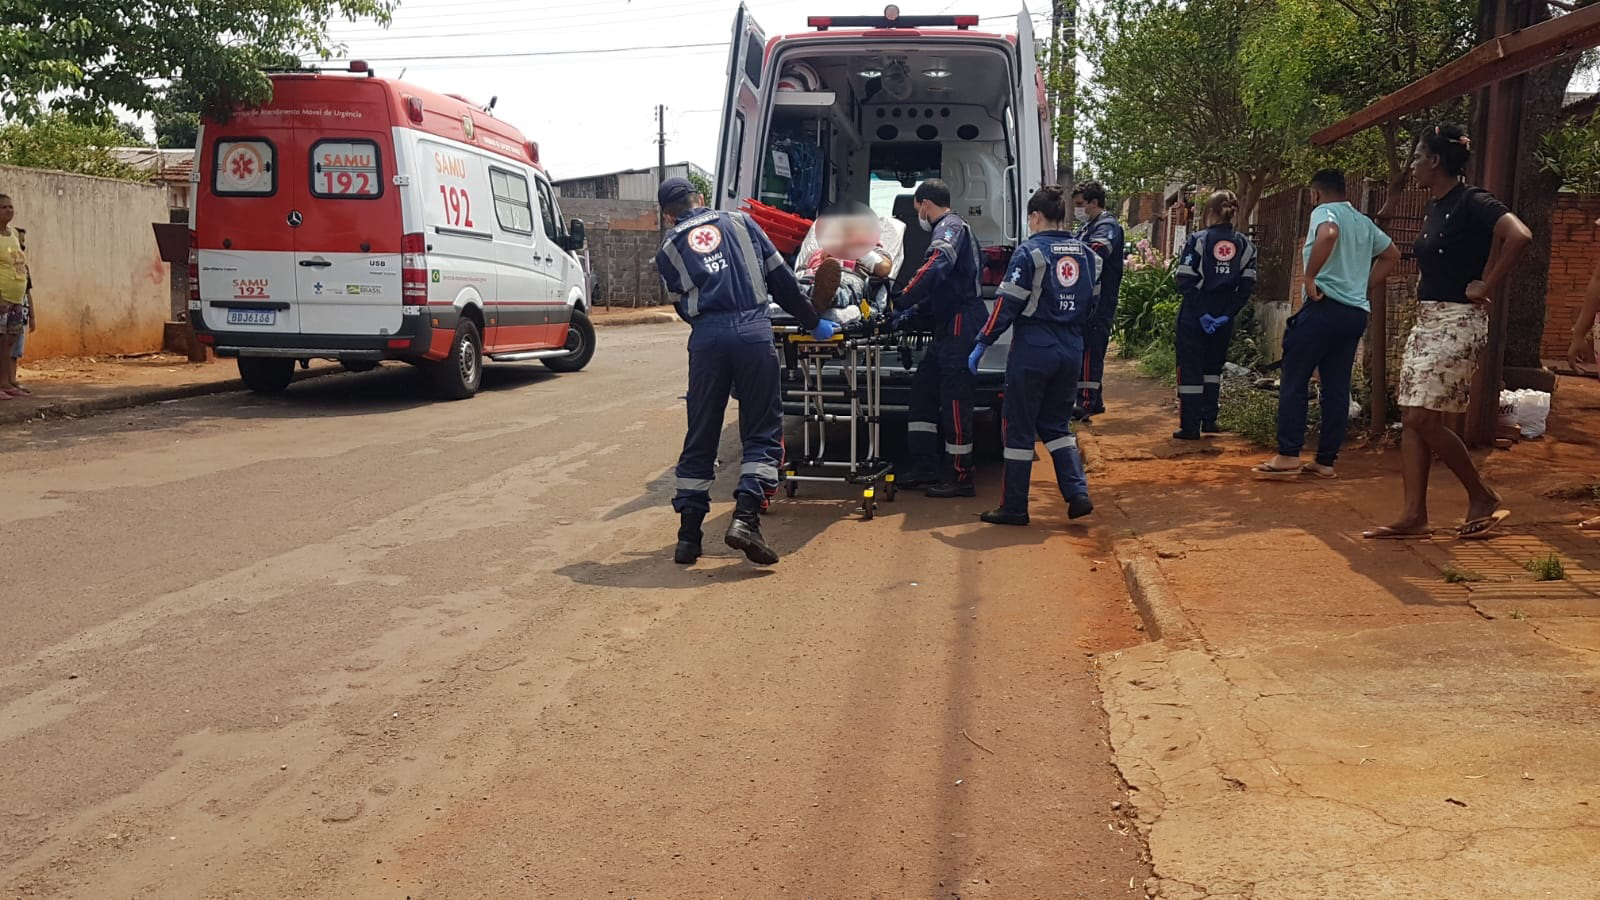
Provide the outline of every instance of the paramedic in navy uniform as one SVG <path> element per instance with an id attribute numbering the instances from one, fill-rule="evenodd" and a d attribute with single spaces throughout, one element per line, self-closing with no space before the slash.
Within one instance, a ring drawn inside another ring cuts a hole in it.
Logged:
<path id="1" fill-rule="evenodd" d="M 896 303 L 898 323 L 925 311 L 931 314 L 935 335 L 914 376 L 910 401 L 908 445 L 914 460 L 912 474 L 899 482 L 907 488 L 938 482 L 926 491 L 934 498 L 972 497 L 976 495 L 973 468 L 973 417 L 977 380 L 967 364 L 978 330 L 988 314 L 981 296 L 981 268 L 978 243 L 966 222 L 950 210 L 951 194 L 946 183 L 932 178 L 918 186 L 913 198 L 920 226 L 933 234 L 925 260 Z M 943 464 L 939 441 L 942 432 L 949 467 Z"/>
<path id="2" fill-rule="evenodd" d="M 1014 324 L 1016 329 L 1009 353 L 1003 407 L 1005 457 L 1002 505 L 981 516 L 985 523 L 1016 526 L 1029 525 L 1028 498 L 1036 441 L 1042 441 L 1054 464 L 1060 488 L 1069 505 L 1069 518 L 1078 519 L 1093 513 L 1081 457 L 1070 424 L 1084 353 L 1084 329 L 1096 316 L 1100 260 L 1096 251 L 1066 229 L 1067 201 L 1061 188 L 1048 185 L 1033 195 L 1027 204 L 1031 237 L 1015 251 L 992 314 L 979 333 L 967 365 L 974 373 L 986 349 Z"/>
<path id="3" fill-rule="evenodd" d="M 741 213 L 710 211 L 687 178 L 669 178 L 658 187 L 658 203 L 673 227 L 656 258 L 658 269 L 681 317 L 690 324 L 687 402 L 688 428 L 677 470 L 673 508 L 682 517 L 674 561 L 687 566 L 701 556 L 702 524 L 710 509 L 718 443 L 731 390 L 739 399 L 739 426 L 743 452 L 739 483 L 735 489 L 736 511 L 725 542 L 759 565 L 774 565 L 780 558 L 761 536 L 759 518 L 767 491 L 777 486 L 781 460 L 782 414 L 779 396 L 780 368 L 773 341 L 768 293 L 820 341 L 832 338 L 836 326 L 820 319 L 789 268 L 760 227 Z"/>
<path id="4" fill-rule="evenodd" d="M 1200 440 L 1203 434 L 1217 434 L 1221 381 L 1237 317 L 1251 297 L 1257 280 L 1257 252 L 1252 242 L 1234 227 L 1240 201 L 1231 191 L 1217 191 L 1206 203 L 1205 230 L 1189 235 L 1173 277 L 1182 299 L 1176 337 L 1181 427 L 1173 438 L 1188 441 Z"/>
<path id="5" fill-rule="evenodd" d="M 1099 182 L 1091 181 L 1079 185 L 1073 196 L 1076 217 L 1081 226 L 1078 236 L 1101 258 L 1100 292 L 1094 315 L 1084 328 L 1085 346 L 1083 377 L 1079 386 L 1081 415 L 1085 419 L 1105 412 L 1102 387 L 1106 355 L 1114 323 L 1124 271 L 1125 235 L 1123 227 L 1106 207 L 1106 190 Z"/>

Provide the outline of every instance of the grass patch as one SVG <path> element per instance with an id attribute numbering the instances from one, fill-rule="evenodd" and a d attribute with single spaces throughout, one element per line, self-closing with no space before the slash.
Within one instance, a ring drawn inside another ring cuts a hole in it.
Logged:
<path id="1" fill-rule="evenodd" d="M 1447 566 L 1442 570 L 1443 580 L 1449 584 L 1477 583 L 1485 580 L 1485 576 L 1472 571 L 1451 566 Z"/>
<path id="2" fill-rule="evenodd" d="M 1565 580 L 1566 575 L 1563 563 L 1557 555 L 1553 553 L 1547 556 L 1533 559 L 1524 564 L 1524 568 L 1535 576 L 1535 580 L 1539 582 L 1551 582 Z"/>
<path id="3" fill-rule="evenodd" d="M 1162 381 L 1169 384 L 1175 384 L 1177 379 L 1177 365 L 1175 347 L 1170 343 L 1157 341 L 1138 353 L 1138 364 L 1140 372 L 1144 376 Z"/>
<path id="4" fill-rule="evenodd" d="M 1510 614 L 1510 618 L 1514 620 L 1521 621 L 1527 618 L 1526 614 L 1520 610 L 1513 610 Z"/>
<path id="5" fill-rule="evenodd" d="M 1581 502 L 1593 502 L 1600 501 L 1600 483 L 1595 484 L 1581 485 L 1557 489 L 1547 492 L 1547 498 L 1555 500 Z"/>

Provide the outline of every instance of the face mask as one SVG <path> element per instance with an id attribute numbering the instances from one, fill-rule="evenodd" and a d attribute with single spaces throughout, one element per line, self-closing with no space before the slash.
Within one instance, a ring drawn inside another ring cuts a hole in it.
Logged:
<path id="1" fill-rule="evenodd" d="M 1088 220 L 1088 216 L 1086 208 L 1082 207 L 1074 207 L 1074 216 L 1076 221 L 1080 224 L 1086 224 Z"/>
<path id="2" fill-rule="evenodd" d="M 933 229 L 933 223 L 919 215 L 918 218 L 919 225 L 924 232 L 931 232 Z"/>

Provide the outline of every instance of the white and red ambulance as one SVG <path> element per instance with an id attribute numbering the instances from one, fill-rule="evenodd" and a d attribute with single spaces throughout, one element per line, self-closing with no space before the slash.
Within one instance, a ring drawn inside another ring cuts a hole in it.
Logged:
<path id="1" fill-rule="evenodd" d="M 577 371 L 591 360 L 595 345 L 583 270 L 575 254 L 584 244 L 582 222 L 564 222 L 536 145 L 481 106 L 399 82 L 372 77 L 358 61 L 349 74 L 303 73 L 273 75 L 274 99 L 261 108 L 238 111 L 225 122 L 206 121 L 200 133 L 190 224 L 190 319 L 200 340 L 215 347 L 218 356 L 237 358 L 241 376 L 252 391 L 277 392 L 289 386 L 296 361 L 329 357 L 358 372 L 391 358 L 424 366 L 438 395 L 451 399 L 472 396 L 481 382 L 483 362 L 539 360 L 555 371 Z"/>

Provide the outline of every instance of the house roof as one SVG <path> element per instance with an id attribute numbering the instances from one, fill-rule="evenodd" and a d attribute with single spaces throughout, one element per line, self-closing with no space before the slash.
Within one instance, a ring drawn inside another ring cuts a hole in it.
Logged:
<path id="1" fill-rule="evenodd" d="M 646 167 L 581 175 L 556 179 L 556 183 L 566 183 L 626 175 L 652 174 L 657 170 L 655 165 Z M 667 169 L 683 168 L 707 178 L 712 174 L 699 165 L 686 161 L 667 163 Z"/>

